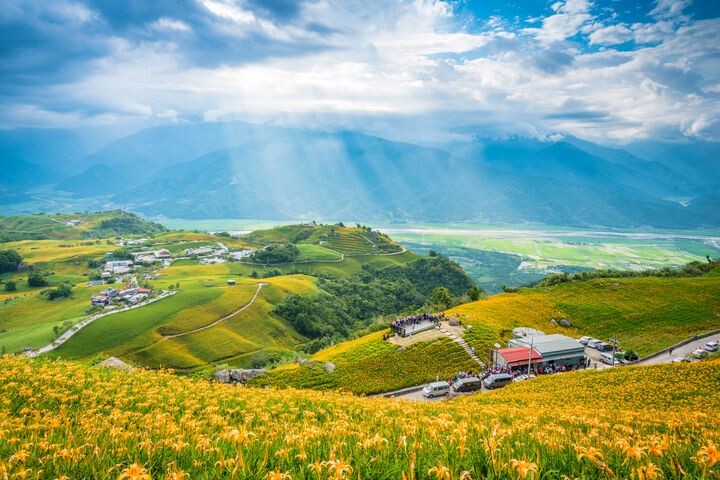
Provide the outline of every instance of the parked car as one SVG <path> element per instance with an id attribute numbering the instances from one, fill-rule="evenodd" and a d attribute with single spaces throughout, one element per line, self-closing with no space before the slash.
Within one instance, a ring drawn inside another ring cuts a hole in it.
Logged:
<path id="1" fill-rule="evenodd" d="M 600 360 L 604 363 L 611 365 L 624 365 L 628 363 L 625 359 L 617 357 L 618 356 L 613 357 L 613 352 L 603 352 L 600 356 Z"/>
<path id="2" fill-rule="evenodd" d="M 588 341 L 587 346 L 593 348 L 597 348 L 598 345 L 603 343 L 605 343 L 600 340 L 594 339 L 592 339 Z"/>
<path id="3" fill-rule="evenodd" d="M 704 347 L 703 347 L 706 351 L 711 352 L 715 352 L 719 350 L 720 348 L 720 344 L 716 342 L 712 341 L 706 343 Z"/>
<path id="4" fill-rule="evenodd" d="M 677 357 L 672 360 L 672 363 L 683 363 L 690 362 L 690 359 L 689 359 L 685 357 Z"/>
<path id="5" fill-rule="evenodd" d="M 613 350 L 613 346 L 609 344 L 604 342 L 601 342 L 595 346 L 596 349 L 602 352 L 610 352 Z"/>
<path id="6" fill-rule="evenodd" d="M 517 376 L 511 381 L 516 382 L 520 382 L 533 378 L 535 378 L 535 375 L 533 374 L 522 374 Z"/>
<path id="7" fill-rule="evenodd" d="M 440 381 L 438 382 L 430 383 L 423 388 L 422 393 L 426 398 L 430 398 L 447 395 L 450 393 L 450 384 L 446 381 Z"/>
<path id="8" fill-rule="evenodd" d="M 583 336 L 578 339 L 578 342 L 582 344 L 583 345 L 587 345 L 589 341 L 594 340 L 590 337 L 586 336 Z"/>
<path id="9" fill-rule="evenodd" d="M 482 387 L 482 380 L 477 377 L 467 377 L 459 379 L 453 384 L 452 389 L 455 392 L 470 392 L 480 390 Z"/>
<path id="10" fill-rule="evenodd" d="M 697 349 L 691 353 L 691 356 L 696 359 L 700 359 L 706 357 L 709 353 L 703 349 L 697 348 L 699 349 Z"/>
<path id="11" fill-rule="evenodd" d="M 513 377 L 506 373 L 497 373 L 499 374 L 494 374 L 487 377 L 483 380 L 483 384 L 485 388 L 490 389 L 501 388 L 512 382 Z"/>

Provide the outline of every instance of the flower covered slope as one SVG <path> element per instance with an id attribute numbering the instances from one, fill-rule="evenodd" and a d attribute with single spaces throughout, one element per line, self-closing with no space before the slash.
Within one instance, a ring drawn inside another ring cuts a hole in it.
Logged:
<path id="1" fill-rule="evenodd" d="M 447 402 L 428 404 L 377 398 L 361 398 L 329 392 L 243 388 L 185 379 L 166 372 L 118 372 L 61 361 L 26 360 L 14 356 L 0 359 L 0 478 L 210 479 L 215 478 L 337 479 L 344 478 L 543 479 L 582 478 L 716 478 L 719 472 L 720 362 L 714 360 L 696 364 L 624 368 L 606 372 L 588 371 L 536 379 L 490 393 L 482 393 Z"/>

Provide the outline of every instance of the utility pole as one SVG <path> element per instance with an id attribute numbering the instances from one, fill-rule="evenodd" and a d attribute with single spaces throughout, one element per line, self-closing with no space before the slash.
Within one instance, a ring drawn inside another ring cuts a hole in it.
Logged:
<path id="1" fill-rule="evenodd" d="M 612 345 L 613 345 L 612 358 L 612 366 L 614 367 L 616 362 L 616 358 L 615 356 L 617 348 L 617 347 L 621 342 L 615 337 L 611 337 L 609 340 Z"/>
<path id="2" fill-rule="evenodd" d="M 528 379 L 530 375 L 531 363 L 532 353 L 534 341 L 534 337 L 531 337 L 531 341 L 528 358 L 528 369 L 527 373 Z"/>

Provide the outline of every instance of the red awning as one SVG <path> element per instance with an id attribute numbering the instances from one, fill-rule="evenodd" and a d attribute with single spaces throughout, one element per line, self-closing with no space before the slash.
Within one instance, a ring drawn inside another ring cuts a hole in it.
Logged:
<path id="1" fill-rule="evenodd" d="M 530 361 L 532 363 L 542 363 L 542 357 L 539 352 L 533 349 L 532 350 L 528 347 L 511 347 L 497 350 L 497 356 L 502 357 L 509 366 L 516 366 L 526 364 Z"/>

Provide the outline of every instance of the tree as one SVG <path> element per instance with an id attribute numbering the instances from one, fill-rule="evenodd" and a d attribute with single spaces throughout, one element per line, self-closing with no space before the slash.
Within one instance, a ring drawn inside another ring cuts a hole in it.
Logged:
<path id="1" fill-rule="evenodd" d="M 70 296 L 72 292 L 72 287 L 69 283 L 64 283 L 58 287 L 49 291 L 48 294 L 48 298 L 51 300 L 55 300 L 61 298 L 65 298 Z"/>
<path id="2" fill-rule="evenodd" d="M 17 285 L 15 281 L 10 280 L 5 283 L 5 291 L 11 292 L 12 291 L 16 291 L 17 287 Z"/>
<path id="3" fill-rule="evenodd" d="M 60 329 L 58 325 L 54 325 L 52 330 L 56 338 L 60 336 Z"/>
<path id="4" fill-rule="evenodd" d="M 453 304 L 454 300 L 452 295 L 449 290 L 445 287 L 437 287 L 432 293 L 430 299 L 430 303 L 443 308 L 447 308 Z"/>
<path id="5" fill-rule="evenodd" d="M 468 289 L 467 294 L 468 298 L 472 301 L 477 301 L 482 293 L 482 290 L 480 289 L 476 286 L 473 286 Z"/>
<path id="6" fill-rule="evenodd" d="M 16 272 L 23 258 L 14 250 L 0 250 L 0 273 L 12 272 Z"/>
<path id="7" fill-rule="evenodd" d="M 42 274 L 38 272 L 31 272 L 28 277 L 28 285 L 31 287 L 43 287 L 48 285 L 48 282 Z"/>

